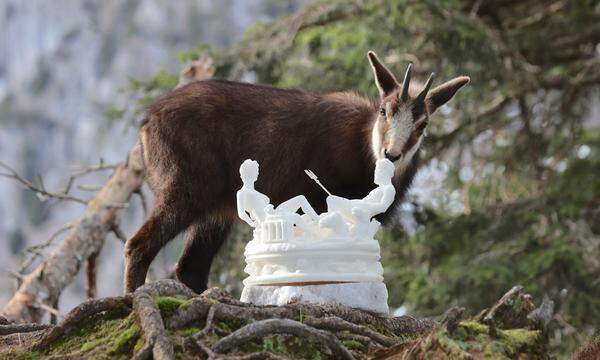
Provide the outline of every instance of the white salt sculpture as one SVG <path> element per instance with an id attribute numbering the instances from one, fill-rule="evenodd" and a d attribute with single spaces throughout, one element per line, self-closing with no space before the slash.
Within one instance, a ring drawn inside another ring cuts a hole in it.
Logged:
<path id="1" fill-rule="evenodd" d="M 377 187 L 362 199 L 348 199 L 330 194 L 320 183 L 313 173 L 306 171 L 329 195 L 327 199 L 327 212 L 318 215 L 304 196 L 297 196 L 275 207 L 271 205 L 268 197 L 254 189 L 254 182 L 258 179 L 259 167 L 258 162 L 248 159 L 241 165 L 240 170 L 243 185 L 237 194 L 238 216 L 254 228 L 253 239 L 246 245 L 245 256 L 247 265 L 244 270 L 249 275 L 243 282 L 245 286 L 242 295 L 242 301 L 264 304 L 281 305 L 292 300 L 319 303 L 341 303 L 349 306 L 387 313 L 387 291 L 383 282 L 383 269 L 380 262 L 380 246 L 373 237 L 380 226 L 379 222 L 372 219 L 375 215 L 385 212 L 394 200 L 395 190 L 391 182 L 395 166 L 387 159 L 377 161 L 374 179 Z"/>

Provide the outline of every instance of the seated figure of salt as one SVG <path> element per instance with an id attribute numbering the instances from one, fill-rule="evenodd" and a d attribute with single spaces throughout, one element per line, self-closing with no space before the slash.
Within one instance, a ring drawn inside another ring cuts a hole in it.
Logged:
<path id="1" fill-rule="evenodd" d="M 322 304 L 339 304 L 385 314 L 389 312 L 387 301 L 388 294 L 383 279 L 383 269 L 380 262 L 380 246 L 373 237 L 381 225 L 373 219 L 375 215 L 385 212 L 394 200 L 395 190 L 391 182 L 394 172 L 394 166 L 387 158 L 376 162 L 374 181 L 377 186 L 364 199 L 348 199 L 332 195 L 327 198 L 327 212 L 317 215 L 304 196 L 297 196 L 275 207 L 271 205 L 268 197 L 253 188 L 258 177 L 259 167 L 258 162 L 248 159 L 241 165 L 240 170 L 243 185 L 237 194 L 238 216 L 254 228 L 253 238 L 247 245 L 245 251 L 246 266 L 244 270 L 249 275 L 245 280 L 241 300 L 256 304 L 281 305 L 294 301 Z M 297 213 L 301 208 L 303 215 Z"/>

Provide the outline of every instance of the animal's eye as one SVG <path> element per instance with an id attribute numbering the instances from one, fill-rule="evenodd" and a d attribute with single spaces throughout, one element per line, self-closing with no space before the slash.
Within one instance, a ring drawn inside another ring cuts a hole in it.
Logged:
<path id="1" fill-rule="evenodd" d="M 381 107 L 379 113 L 380 111 L 380 115 L 385 117 L 386 116 L 386 112 L 385 108 Z"/>

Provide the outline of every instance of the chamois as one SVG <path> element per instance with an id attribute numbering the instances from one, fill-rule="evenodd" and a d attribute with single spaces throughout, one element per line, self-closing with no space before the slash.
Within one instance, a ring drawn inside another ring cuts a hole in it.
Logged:
<path id="1" fill-rule="evenodd" d="M 156 196 L 154 208 L 148 219 L 126 245 L 125 292 L 131 292 L 144 283 L 149 266 L 161 248 L 179 233 L 187 229 L 185 248 L 176 268 L 177 278 L 196 292 L 205 290 L 212 261 L 237 219 L 235 194 L 241 185 L 238 168 L 245 159 L 250 158 L 260 162 L 261 172 L 256 185 L 258 190 L 270 197 L 274 205 L 303 193 L 317 212 L 326 210 L 325 194 L 303 173 L 304 169 L 312 169 L 332 193 L 348 198 L 362 198 L 374 187 L 372 180 L 375 161 L 385 157 L 395 164 L 394 184 L 397 190 L 394 203 L 383 217 L 390 214 L 405 195 L 417 170 L 419 151 L 430 115 L 439 107 L 449 101 L 462 86 L 470 81 L 463 75 L 432 89 L 433 73 L 423 87 L 411 86 L 411 64 L 401 85 L 372 51 L 367 54 L 380 95 L 378 100 L 372 101 L 351 92 L 316 93 L 220 80 L 209 80 L 193 82 L 170 92 L 152 104 L 140 129 L 140 134 L 147 172 L 147 179 Z"/>

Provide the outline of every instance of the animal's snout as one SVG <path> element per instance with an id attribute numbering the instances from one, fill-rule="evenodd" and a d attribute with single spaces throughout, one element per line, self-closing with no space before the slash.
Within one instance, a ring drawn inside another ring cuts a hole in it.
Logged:
<path id="1" fill-rule="evenodd" d="M 390 153 L 389 153 L 387 149 L 384 149 L 384 156 L 393 163 L 402 158 L 403 155 L 401 151 L 398 155 L 393 155 Z"/>

